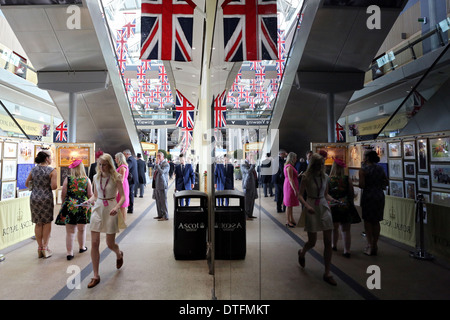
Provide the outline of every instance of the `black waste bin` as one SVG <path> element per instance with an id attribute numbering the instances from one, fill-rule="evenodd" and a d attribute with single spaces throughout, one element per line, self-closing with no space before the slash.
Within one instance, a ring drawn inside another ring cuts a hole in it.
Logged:
<path id="1" fill-rule="evenodd" d="M 193 190 L 179 191 L 174 193 L 174 248 L 173 246 L 175 260 L 197 260 L 206 259 L 207 245 L 207 226 L 208 222 L 207 197 L 206 193 Z M 186 204 L 186 198 L 190 198 L 190 206 L 180 206 L 180 200 L 183 199 Z"/>
<path id="2" fill-rule="evenodd" d="M 233 190 L 215 191 L 215 259 L 220 260 L 236 260 L 245 259 L 246 251 L 246 227 L 245 202 L 244 193 Z M 217 198 L 230 198 L 229 206 L 221 206 L 217 205 Z M 237 206 L 234 202 L 232 198 L 237 198 L 239 203 Z"/>

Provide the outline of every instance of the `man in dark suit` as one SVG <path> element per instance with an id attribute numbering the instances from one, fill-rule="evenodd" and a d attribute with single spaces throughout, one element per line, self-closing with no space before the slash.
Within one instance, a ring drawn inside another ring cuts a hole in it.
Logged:
<path id="1" fill-rule="evenodd" d="M 137 163 L 136 159 L 132 156 L 131 151 L 127 149 L 123 151 L 123 153 L 127 159 L 127 163 L 129 168 L 129 197 L 130 199 L 127 213 L 133 213 L 134 199 L 134 194 L 135 186 L 138 182 L 138 174 Z M 130 176 L 131 174 L 132 178 L 131 180 Z"/>
<path id="2" fill-rule="evenodd" d="M 185 159 L 182 153 L 179 158 L 180 162 L 175 168 L 175 191 L 192 190 L 194 186 L 195 182 L 195 177 L 193 169 L 191 164 L 185 163 Z M 180 205 L 184 207 L 184 199 L 180 199 Z M 186 205 L 188 206 L 190 202 L 190 198 L 186 198 Z"/>
<path id="3" fill-rule="evenodd" d="M 272 182 L 275 187 L 275 200 L 277 204 L 277 211 L 278 213 L 283 212 L 285 212 L 285 207 L 283 204 L 283 192 L 284 178 L 285 180 L 284 173 L 284 169 L 285 161 L 287 154 L 287 153 L 284 149 L 280 149 L 279 152 L 279 160 L 278 169 L 277 173 L 274 174 L 272 178 Z"/>
<path id="4" fill-rule="evenodd" d="M 140 189 L 140 193 L 139 198 L 143 198 L 144 193 L 144 189 L 146 182 L 146 171 L 147 171 L 146 167 L 147 167 L 145 162 L 142 158 L 142 156 L 139 152 L 137 155 L 137 162 L 138 176 L 138 180 L 135 184 L 135 197 L 137 197 L 137 193 L 138 189 Z"/>
<path id="5" fill-rule="evenodd" d="M 233 164 L 231 164 L 226 154 L 224 157 L 225 161 L 225 165 L 224 163 L 225 169 L 224 173 L 225 177 L 224 190 L 234 190 L 234 168 Z M 229 206 L 229 200 L 227 197 L 225 200 L 225 206 Z"/>

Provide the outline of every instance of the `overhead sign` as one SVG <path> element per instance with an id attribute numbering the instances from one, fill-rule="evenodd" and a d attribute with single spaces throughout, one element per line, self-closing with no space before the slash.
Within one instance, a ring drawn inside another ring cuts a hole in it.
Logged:
<path id="1" fill-rule="evenodd" d="M 255 120 L 227 120 L 227 125 L 230 126 L 266 126 L 270 124 L 270 120 L 262 119 L 259 119 Z"/>
<path id="2" fill-rule="evenodd" d="M 137 126 L 175 126 L 175 119 L 163 120 L 159 120 L 141 119 L 136 119 L 135 122 Z"/>

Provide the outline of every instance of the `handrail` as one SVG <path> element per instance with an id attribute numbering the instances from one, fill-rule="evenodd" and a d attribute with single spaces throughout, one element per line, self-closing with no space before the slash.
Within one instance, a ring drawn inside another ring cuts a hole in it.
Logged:
<path id="1" fill-rule="evenodd" d="M 401 65 L 404 65 L 412 61 L 417 60 L 416 54 L 413 47 L 436 34 L 437 34 L 441 47 L 446 46 L 443 38 L 441 32 L 439 25 L 437 24 L 434 28 L 425 34 L 421 36 L 417 39 L 407 43 L 406 45 L 395 51 L 393 51 L 394 57 L 408 50 L 412 50 L 412 59 Z M 372 61 L 372 63 L 365 73 L 370 72 L 374 70 L 374 68 L 378 68 L 377 63 L 377 58 L 385 56 L 390 52 L 384 52 L 384 54 L 380 55 Z M 392 61 L 390 61 L 391 66 L 391 70 L 395 70 L 397 66 L 394 66 Z M 381 77 L 387 73 L 383 73 L 382 75 L 376 77 L 372 77 L 372 81 Z"/>
<path id="2" fill-rule="evenodd" d="M 416 91 L 419 86 L 434 68 L 440 60 L 446 53 L 450 46 L 450 42 L 441 53 L 435 60 L 433 63 L 427 70 L 416 84 L 409 92 L 408 94 L 399 106 L 392 114 L 387 121 L 380 130 L 377 135 L 377 140 L 381 134 L 391 121 L 405 104 L 412 95 Z"/>

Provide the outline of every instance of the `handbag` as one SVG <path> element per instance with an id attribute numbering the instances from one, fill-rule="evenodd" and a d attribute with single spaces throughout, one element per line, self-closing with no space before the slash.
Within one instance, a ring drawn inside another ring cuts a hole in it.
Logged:
<path id="1" fill-rule="evenodd" d="M 353 224 L 360 223 L 362 221 L 356 208 L 353 202 L 352 203 L 351 201 L 349 211 L 350 209 L 351 222 L 349 223 Z"/>
<path id="2" fill-rule="evenodd" d="M 118 214 L 118 225 L 119 229 L 123 229 L 127 228 L 127 225 L 125 221 L 121 211 L 119 211 Z"/>

